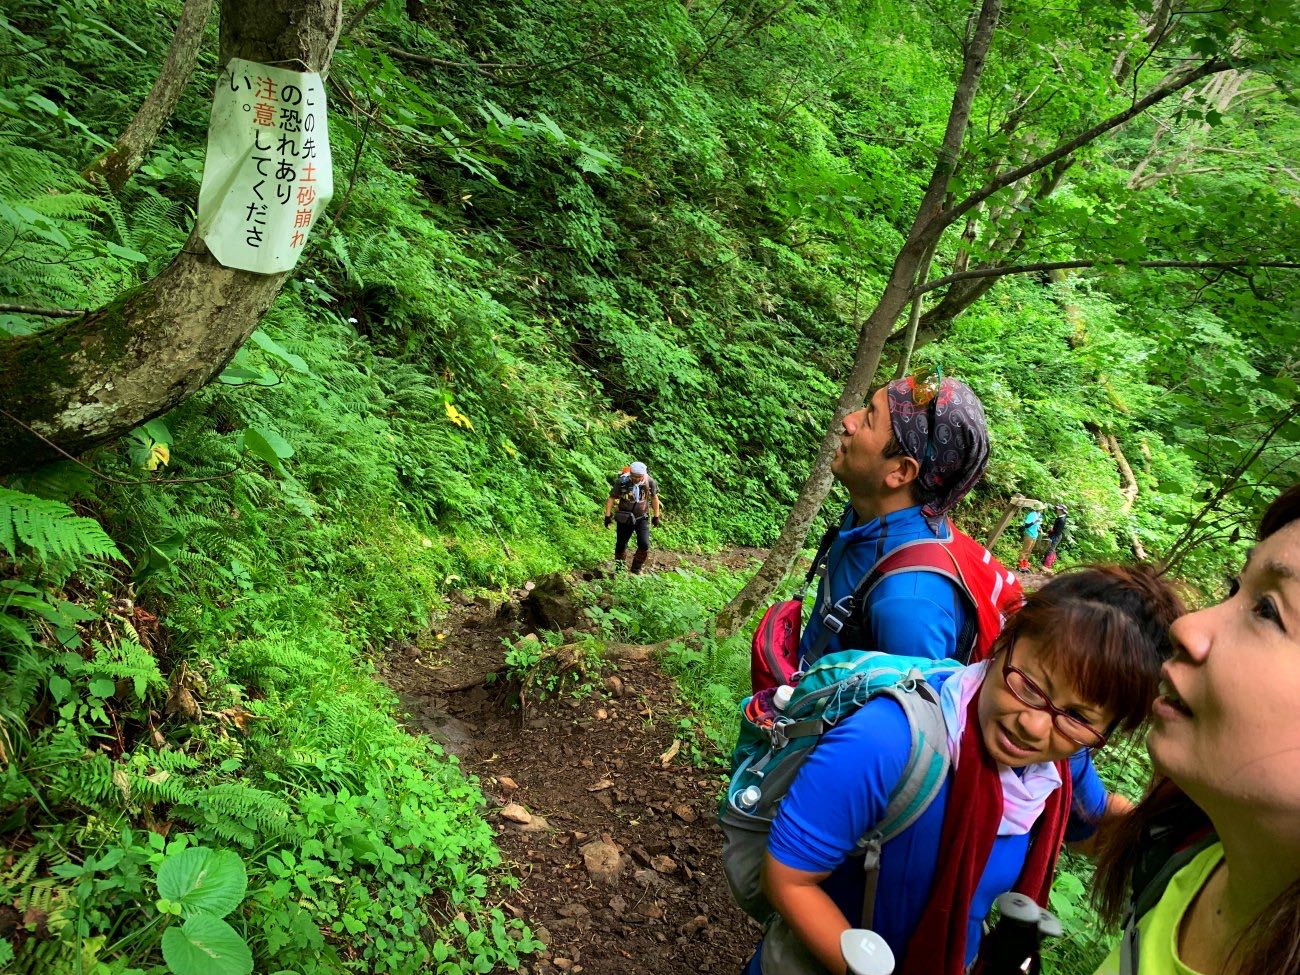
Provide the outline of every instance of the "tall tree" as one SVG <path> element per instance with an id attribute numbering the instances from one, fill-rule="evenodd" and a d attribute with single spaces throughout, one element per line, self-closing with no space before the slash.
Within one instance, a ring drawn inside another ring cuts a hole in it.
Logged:
<path id="1" fill-rule="evenodd" d="M 196 228 L 172 262 L 154 278 L 81 317 L 29 335 L 0 340 L 0 406 L 9 416 L 0 418 L 0 473 L 38 464 L 55 454 L 43 440 L 33 437 L 28 427 L 69 453 L 77 453 L 120 436 L 172 408 L 217 376 L 251 333 L 284 284 L 287 273 L 264 275 L 223 267 L 210 255 Z M 342 0 L 221 0 L 220 53 L 222 64 L 235 57 L 263 63 L 291 63 L 326 74 L 342 25 Z"/>
<path id="2" fill-rule="evenodd" d="M 1267 53 L 1202 55 L 1185 61 L 1142 96 L 1134 95 L 1126 106 L 1076 133 L 1060 138 L 1054 148 L 998 171 L 975 189 L 958 197 L 962 185 L 953 179 L 964 148 L 971 111 L 1002 7 L 998 0 L 986 0 L 979 9 L 972 34 L 962 43 L 962 70 L 955 89 L 944 137 L 929 181 L 905 241 L 896 256 L 882 294 L 861 328 L 854 362 L 810 472 L 767 559 L 746 586 L 719 612 L 715 628 L 720 635 L 733 632 L 769 597 L 787 573 L 831 487 L 830 462 L 839 443 L 843 418 L 861 403 L 875 375 L 885 343 L 909 300 L 922 289 L 916 277 L 925 255 L 950 225 L 972 218 L 984 206 L 991 205 L 1057 166 L 1082 149 L 1165 101 L 1218 74 L 1244 66 L 1246 59 L 1263 57 L 1282 46 L 1291 54 L 1295 46 L 1295 31 L 1266 20 L 1253 9 L 1223 8 L 1205 36 L 1212 39 L 1194 50 L 1239 51 L 1240 36 L 1256 30 Z"/>

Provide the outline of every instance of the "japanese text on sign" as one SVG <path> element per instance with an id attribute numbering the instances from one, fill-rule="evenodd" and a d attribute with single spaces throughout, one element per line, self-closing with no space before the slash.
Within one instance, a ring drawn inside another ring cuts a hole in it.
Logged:
<path id="1" fill-rule="evenodd" d="M 233 58 L 219 77 L 213 107 L 198 215 L 200 233 L 213 255 L 223 266 L 262 273 L 274 273 L 291 269 L 297 262 L 312 227 L 332 195 L 332 168 L 328 140 L 325 93 L 319 74 L 294 71 Z"/>

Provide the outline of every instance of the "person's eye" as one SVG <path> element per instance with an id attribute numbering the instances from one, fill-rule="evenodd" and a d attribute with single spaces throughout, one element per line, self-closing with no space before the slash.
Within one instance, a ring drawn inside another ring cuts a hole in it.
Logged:
<path id="1" fill-rule="evenodd" d="M 1262 597 L 1255 604 L 1252 611 L 1260 618 L 1277 624 L 1281 627 L 1281 618 L 1276 605 L 1271 597 Z"/>

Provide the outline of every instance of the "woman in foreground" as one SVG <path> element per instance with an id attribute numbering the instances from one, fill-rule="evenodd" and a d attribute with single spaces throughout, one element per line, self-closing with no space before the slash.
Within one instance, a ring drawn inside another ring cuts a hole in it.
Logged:
<path id="1" fill-rule="evenodd" d="M 1168 628 L 1182 607 L 1165 583 L 1144 570 L 1105 567 L 1062 575 L 1031 596 L 1000 636 L 993 659 L 936 679 L 953 768 L 944 787 L 918 820 L 883 846 L 871 927 L 892 947 L 900 975 L 958 975 L 976 954 L 982 921 L 997 895 L 1014 888 L 1044 903 L 1062 839 L 1085 840 L 1106 811 L 1106 795 L 1081 749 L 1101 747 L 1116 730 L 1136 728 L 1146 717 L 1168 649 Z M 899 704 L 879 697 L 828 731 L 804 763 L 781 805 L 769 838 L 763 888 L 778 913 L 747 973 L 770 975 L 846 970 L 839 938 L 862 913 L 865 877 L 854 845 L 879 823 L 911 752 L 912 737 Z"/>
<path id="2" fill-rule="evenodd" d="M 1099 867 L 1097 899 L 1104 914 L 1113 921 L 1126 908 L 1130 886 L 1147 903 L 1126 929 L 1126 936 L 1100 970 L 1099 975 L 1292 975 L 1300 974 L 1300 485 L 1295 485 L 1271 504 L 1260 525 L 1259 540 L 1225 602 L 1181 618 L 1172 628 L 1175 656 L 1164 668 L 1161 696 L 1157 699 L 1147 745 L 1160 781 L 1112 839 Z M 1171 878 L 1157 878 L 1160 863 L 1150 863 L 1153 847 L 1167 854 L 1181 845 L 1186 863 Z M 1163 893 L 1151 885 L 1164 882 Z"/>

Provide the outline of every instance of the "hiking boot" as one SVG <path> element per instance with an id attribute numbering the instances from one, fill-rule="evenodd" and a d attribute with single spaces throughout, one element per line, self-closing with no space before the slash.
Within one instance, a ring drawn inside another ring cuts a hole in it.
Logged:
<path id="1" fill-rule="evenodd" d="M 1022 559 L 1018 564 L 1018 571 L 1023 572 L 1028 572 L 1030 568 L 1029 563 L 1027 559 Z"/>
<path id="2" fill-rule="evenodd" d="M 648 548 L 644 550 L 638 549 L 634 555 L 631 564 L 631 572 L 634 574 L 640 574 L 643 567 L 648 558 L 649 552 Z"/>

